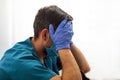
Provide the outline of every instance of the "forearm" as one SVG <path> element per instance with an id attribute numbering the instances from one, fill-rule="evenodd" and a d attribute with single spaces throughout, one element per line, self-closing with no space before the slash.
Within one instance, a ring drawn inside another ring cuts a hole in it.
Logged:
<path id="1" fill-rule="evenodd" d="M 76 62 L 76 61 L 73 56 L 70 50 L 68 49 L 61 49 L 63 50 L 59 50 L 58 53 L 59 53 L 62 64 L 62 77 L 61 75 L 62 80 L 82 80 L 81 73 L 80 75 L 80 70 L 77 63 Z"/>
<path id="2" fill-rule="evenodd" d="M 81 51 L 73 44 L 71 46 L 71 51 L 74 57 L 75 57 L 75 61 L 76 60 L 78 65 L 80 69 L 83 73 L 88 73 L 86 72 L 90 71 L 90 68 L 88 63 Z"/>
<path id="3" fill-rule="evenodd" d="M 69 50 L 71 41 L 73 35 L 72 24 L 72 22 L 71 21 L 67 21 L 65 18 L 60 24 L 56 30 L 55 32 L 52 24 L 51 26 L 50 24 L 49 29 L 51 38 L 56 46 L 56 50 L 57 50 L 61 60 L 62 64 L 62 75 L 60 76 L 56 76 L 50 79 L 53 80 L 82 80 L 82 79 L 79 67 L 72 53 L 71 52 L 70 48 Z"/>

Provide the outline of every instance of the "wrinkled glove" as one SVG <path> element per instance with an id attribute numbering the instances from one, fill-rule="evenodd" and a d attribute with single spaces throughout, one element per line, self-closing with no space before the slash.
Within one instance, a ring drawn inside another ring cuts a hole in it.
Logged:
<path id="1" fill-rule="evenodd" d="M 67 21 L 65 18 L 58 26 L 55 32 L 54 29 L 54 28 L 52 24 L 49 25 L 49 28 L 50 36 L 53 42 L 56 46 L 56 50 L 58 51 L 58 50 L 66 48 L 70 48 L 70 46 L 73 34 L 74 34 L 73 31 L 72 26 L 72 22 L 71 21 Z"/>

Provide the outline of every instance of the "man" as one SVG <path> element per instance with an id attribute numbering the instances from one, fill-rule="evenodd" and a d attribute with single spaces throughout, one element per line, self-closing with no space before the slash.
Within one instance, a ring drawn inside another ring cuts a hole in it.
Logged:
<path id="1" fill-rule="evenodd" d="M 73 44 L 72 39 L 73 35 L 72 24 L 72 17 L 68 14 L 62 10 L 58 7 L 54 5 L 46 7 L 40 9 L 37 14 L 35 18 L 34 25 L 33 24 L 34 32 L 34 37 L 31 37 L 27 39 L 24 41 L 16 43 L 13 47 L 6 51 L 3 57 L 0 62 L 0 80 L 82 80 L 82 77 L 81 72 L 84 73 L 88 72 L 90 69 L 88 64 L 84 57 L 78 48 Z M 59 70 L 61 70 L 62 68 L 62 73 L 63 74 L 59 75 Z"/>

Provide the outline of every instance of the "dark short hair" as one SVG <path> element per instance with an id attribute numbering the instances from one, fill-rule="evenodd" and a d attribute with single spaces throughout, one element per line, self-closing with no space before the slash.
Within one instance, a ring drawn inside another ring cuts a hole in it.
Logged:
<path id="1" fill-rule="evenodd" d="M 57 28 L 57 27 L 63 19 L 67 19 L 71 21 L 73 20 L 72 16 L 67 13 L 55 5 L 50 5 L 52 6 L 47 6 L 40 9 L 35 17 L 35 18 L 33 26 L 34 30 L 34 37 L 37 38 L 39 37 L 39 33 L 45 28 L 47 28 L 48 30 L 49 24 L 53 24 L 54 28 L 55 31 Z"/>

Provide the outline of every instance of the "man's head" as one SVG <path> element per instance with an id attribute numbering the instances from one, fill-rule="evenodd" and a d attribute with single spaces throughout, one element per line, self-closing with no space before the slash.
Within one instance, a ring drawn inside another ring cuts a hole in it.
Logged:
<path id="1" fill-rule="evenodd" d="M 73 19 L 71 16 L 58 7 L 54 5 L 52 5 L 50 6 L 44 7 L 39 10 L 35 18 L 33 27 L 34 29 L 34 38 L 36 39 L 40 37 L 40 36 L 44 36 L 45 37 L 48 32 L 49 34 L 49 24 L 53 24 L 54 28 L 54 30 L 56 30 L 58 26 L 63 19 L 66 19 L 72 21 Z"/>
<path id="2" fill-rule="evenodd" d="M 34 25 L 33 24 L 34 30 L 34 37 L 37 38 L 39 37 L 39 33 L 45 28 L 48 29 L 49 25 L 49 24 L 53 24 L 54 26 L 55 31 L 57 27 L 64 18 L 65 20 L 65 18 L 71 21 L 74 19 L 68 14 L 58 7 L 54 5 L 51 6 L 45 7 L 40 9 L 37 14 L 35 18 Z"/>

